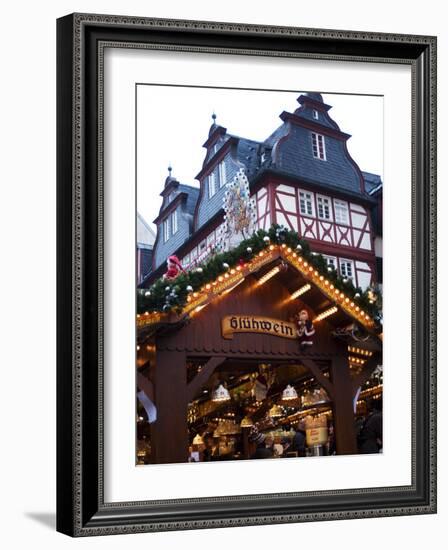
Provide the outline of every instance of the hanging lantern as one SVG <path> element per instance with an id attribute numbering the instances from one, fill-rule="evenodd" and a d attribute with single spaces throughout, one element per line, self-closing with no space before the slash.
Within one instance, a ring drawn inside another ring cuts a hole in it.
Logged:
<path id="1" fill-rule="evenodd" d="M 254 425 L 252 420 L 250 417 L 246 416 L 241 420 L 240 427 L 243 428 L 249 428 L 253 426 Z"/>
<path id="2" fill-rule="evenodd" d="M 282 400 L 285 401 L 289 401 L 293 400 L 298 399 L 298 395 L 296 390 L 295 389 L 295 388 L 288 384 L 282 393 Z"/>
<path id="3" fill-rule="evenodd" d="M 283 411 L 281 407 L 279 405 L 275 404 L 274 404 L 272 408 L 269 411 L 269 416 L 272 418 L 278 418 L 282 416 L 283 416 Z"/>
<path id="4" fill-rule="evenodd" d="M 199 433 L 194 437 L 194 438 L 192 442 L 193 445 L 203 445 L 204 443 L 203 439 Z"/>
<path id="5" fill-rule="evenodd" d="M 215 402 L 222 402 L 230 400 L 231 398 L 229 391 L 221 384 L 219 384 L 217 388 L 214 391 L 212 395 L 212 401 Z"/>

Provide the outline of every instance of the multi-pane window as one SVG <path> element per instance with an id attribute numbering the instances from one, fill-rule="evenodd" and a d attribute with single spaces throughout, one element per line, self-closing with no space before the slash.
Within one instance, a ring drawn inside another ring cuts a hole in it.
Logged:
<path id="1" fill-rule="evenodd" d="M 226 165 L 224 160 L 219 164 L 218 168 L 219 188 L 223 187 L 226 183 Z"/>
<path id="2" fill-rule="evenodd" d="M 208 188 L 209 198 L 213 197 L 216 192 L 216 181 L 215 174 L 213 171 L 208 177 Z"/>
<path id="3" fill-rule="evenodd" d="M 349 279 L 353 279 L 354 274 L 353 263 L 351 260 L 340 259 L 340 272 L 341 276 L 342 276 Z"/>
<path id="4" fill-rule="evenodd" d="M 348 215 L 348 206 L 347 202 L 336 199 L 334 201 L 334 207 L 335 219 L 336 223 L 344 224 L 347 225 L 349 216 Z"/>
<path id="5" fill-rule="evenodd" d="M 312 146 L 314 159 L 315 158 L 322 160 L 326 160 L 325 142 L 324 137 L 323 135 L 312 132 Z"/>
<path id="6" fill-rule="evenodd" d="M 170 237 L 170 220 L 168 216 L 163 222 L 163 241 L 166 242 L 167 242 Z"/>
<path id="7" fill-rule="evenodd" d="M 177 232 L 178 228 L 178 219 L 177 210 L 178 209 L 174 210 L 170 216 L 171 222 L 171 234 L 173 235 Z"/>
<path id="8" fill-rule="evenodd" d="M 326 260 L 327 266 L 333 268 L 334 270 L 337 268 L 336 259 L 335 257 L 328 256 L 324 256 L 325 260 Z"/>
<path id="9" fill-rule="evenodd" d="M 331 203 L 329 197 L 319 196 L 317 198 L 317 203 L 318 217 L 321 219 L 327 220 L 331 220 L 332 219 L 331 212 Z"/>
<path id="10" fill-rule="evenodd" d="M 312 193 L 307 192 L 303 191 L 299 191 L 299 201 L 300 213 L 303 215 L 313 216 L 313 197 Z"/>
<path id="11" fill-rule="evenodd" d="M 211 248 L 215 241 L 215 232 L 213 231 L 212 233 L 207 236 L 207 247 L 210 248 Z"/>

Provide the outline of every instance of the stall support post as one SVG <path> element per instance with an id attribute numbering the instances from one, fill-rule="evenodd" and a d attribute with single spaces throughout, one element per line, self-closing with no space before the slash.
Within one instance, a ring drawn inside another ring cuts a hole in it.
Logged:
<path id="1" fill-rule="evenodd" d="M 187 395 L 186 357 L 184 352 L 157 350 L 154 374 L 155 403 L 157 410 L 157 420 L 151 427 L 151 454 L 153 463 L 180 463 L 187 462 L 188 458 Z"/>
<path id="2" fill-rule="evenodd" d="M 338 455 L 349 454 L 356 454 L 357 450 L 355 426 L 355 417 L 353 408 L 352 385 L 348 358 L 345 353 L 344 355 L 335 355 L 332 360 L 333 405 L 333 410 L 336 452 Z"/>

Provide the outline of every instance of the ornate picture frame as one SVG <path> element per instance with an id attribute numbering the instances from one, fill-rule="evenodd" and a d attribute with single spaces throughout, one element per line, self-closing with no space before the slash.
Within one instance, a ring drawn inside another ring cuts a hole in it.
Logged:
<path id="1" fill-rule="evenodd" d="M 58 297 L 57 436 L 57 530 L 71 536 L 82 536 L 342 519 L 436 513 L 436 37 L 315 29 L 85 14 L 73 14 L 57 20 L 57 159 Z M 149 47 L 174 53 L 178 51 L 226 53 L 326 60 L 409 65 L 412 72 L 412 266 L 412 351 L 412 481 L 411 485 L 302 492 L 258 494 L 165 500 L 153 500 L 149 490 L 146 501 L 104 502 L 104 479 L 103 410 L 104 404 L 104 289 L 103 285 L 104 219 L 103 155 L 104 151 L 104 49 L 111 44 L 128 50 Z"/>

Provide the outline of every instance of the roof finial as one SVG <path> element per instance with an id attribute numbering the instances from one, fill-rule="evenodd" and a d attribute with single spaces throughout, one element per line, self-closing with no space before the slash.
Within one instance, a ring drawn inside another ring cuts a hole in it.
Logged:
<path id="1" fill-rule="evenodd" d="M 212 115 L 213 123 L 217 122 L 216 121 L 217 116 L 214 110 L 213 111 Z"/>
<path id="2" fill-rule="evenodd" d="M 169 177 L 171 177 L 172 170 L 172 166 L 170 161 L 168 167 Z"/>

